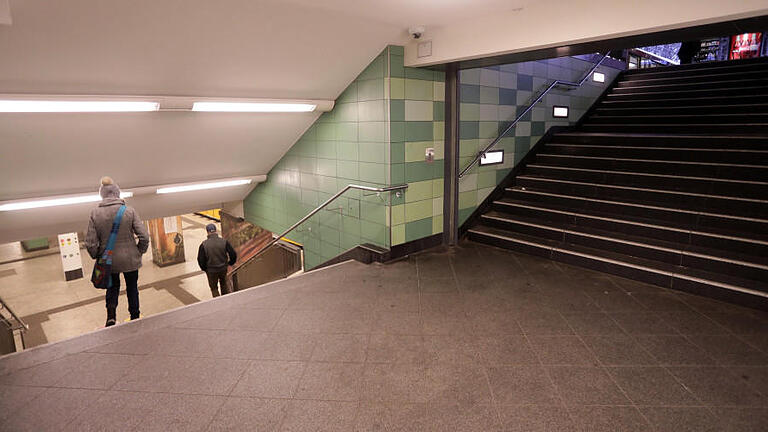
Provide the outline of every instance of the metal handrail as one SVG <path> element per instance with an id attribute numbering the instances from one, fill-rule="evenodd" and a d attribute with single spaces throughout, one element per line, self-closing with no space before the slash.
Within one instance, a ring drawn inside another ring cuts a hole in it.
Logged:
<path id="1" fill-rule="evenodd" d="M 377 187 L 349 184 L 332 196 L 279 235 L 272 239 L 266 246 L 261 249 L 254 255 L 246 261 L 240 264 L 229 273 L 234 277 L 239 270 L 243 268 L 245 264 L 249 263 L 264 253 L 281 239 L 321 210 L 330 203 L 350 189 L 355 189 L 373 192 L 387 192 L 404 190 L 408 188 L 408 184 L 403 184 L 385 187 Z"/>
<path id="2" fill-rule="evenodd" d="M 508 134 L 525 115 L 532 110 L 537 103 L 543 99 L 553 88 L 557 86 L 580 87 L 607 57 L 608 53 L 604 53 L 598 62 L 594 64 L 590 70 L 584 75 L 580 81 L 575 82 L 556 80 L 551 83 L 531 104 L 527 106 L 503 132 L 487 146 L 475 156 L 471 163 L 460 172 L 458 178 L 461 179 L 475 164 L 479 162 L 482 157 Z"/>
<path id="3" fill-rule="evenodd" d="M 9 312 L 12 317 L 18 324 L 17 326 L 11 327 L 11 330 L 21 330 L 24 332 L 29 329 L 29 325 L 25 323 L 18 316 L 8 305 L 1 297 L 0 300 L 0 310 L 5 309 Z"/>

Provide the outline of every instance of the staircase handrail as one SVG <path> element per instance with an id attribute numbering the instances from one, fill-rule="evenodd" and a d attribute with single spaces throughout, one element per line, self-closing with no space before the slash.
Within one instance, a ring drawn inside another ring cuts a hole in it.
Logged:
<path id="1" fill-rule="evenodd" d="M 264 253 L 284 237 L 317 213 L 330 203 L 350 189 L 356 189 L 365 191 L 381 193 L 385 192 L 400 191 L 408 188 L 408 183 L 384 187 L 376 187 L 352 184 L 349 184 L 333 195 L 290 227 L 274 238 L 247 260 L 236 266 L 229 274 L 234 278 L 237 272 L 243 268 L 247 264 L 251 262 Z"/>
<path id="2" fill-rule="evenodd" d="M 555 80 L 542 92 L 537 96 L 533 102 L 526 107 L 504 131 L 481 151 L 474 158 L 459 174 L 458 178 L 461 179 L 473 166 L 479 162 L 482 157 L 505 137 L 518 123 L 526 114 L 532 110 L 534 106 L 546 96 L 551 90 L 557 86 L 564 86 L 577 88 L 584 84 L 592 73 L 597 69 L 607 57 L 609 53 L 605 53 L 601 57 L 599 61 L 593 65 L 589 71 L 577 82 L 566 81 L 562 80 Z"/>

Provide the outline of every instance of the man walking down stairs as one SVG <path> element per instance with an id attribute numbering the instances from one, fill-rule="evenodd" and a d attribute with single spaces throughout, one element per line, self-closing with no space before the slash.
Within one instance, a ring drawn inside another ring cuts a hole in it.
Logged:
<path id="1" fill-rule="evenodd" d="M 768 61 L 761 59 L 706 63 L 663 68 L 632 70 L 621 74 L 607 93 L 572 131 L 554 134 L 535 149 L 530 161 L 502 184 L 503 195 L 475 219 L 467 234 L 471 240 L 522 251 L 660 285 L 768 309 Z"/>

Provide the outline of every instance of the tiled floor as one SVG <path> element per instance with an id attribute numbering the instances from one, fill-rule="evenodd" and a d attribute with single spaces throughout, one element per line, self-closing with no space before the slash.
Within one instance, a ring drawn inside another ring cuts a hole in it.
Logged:
<path id="1" fill-rule="evenodd" d="M 25 338 L 27 347 L 58 341 L 92 331 L 103 326 L 106 318 L 104 302 L 104 291 L 93 288 L 88 277 L 92 270 L 93 262 L 83 250 L 84 278 L 71 281 L 64 280 L 60 256 L 56 253 L 0 264 L 0 296 L 30 327 Z M 206 278 L 199 269 L 196 260 L 198 246 L 206 237 L 204 226 L 210 220 L 194 215 L 184 215 L 182 225 L 184 232 L 186 262 L 162 268 L 153 264 L 151 249 L 142 257 L 143 261 L 139 274 L 141 312 L 144 317 L 211 297 Z M 0 245 L 0 257 L 12 258 L 13 253 L 20 255 L 18 244 Z M 128 318 L 127 303 L 124 289 L 119 299 L 118 320 L 122 321 Z"/>
<path id="2" fill-rule="evenodd" d="M 385 267 L 349 263 L 249 290 L 0 360 L 0 430 L 85 430 L 436 431 L 759 431 L 768 426 L 768 314 L 763 313 L 480 245 L 465 244 L 453 251 L 432 251 Z"/>

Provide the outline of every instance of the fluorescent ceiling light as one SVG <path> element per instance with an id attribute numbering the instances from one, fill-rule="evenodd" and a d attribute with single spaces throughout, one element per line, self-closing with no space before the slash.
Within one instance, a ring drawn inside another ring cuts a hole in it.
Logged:
<path id="1" fill-rule="evenodd" d="M 560 118 L 567 118 L 569 109 L 565 106 L 554 106 L 553 109 L 553 117 Z"/>
<path id="2" fill-rule="evenodd" d="M 101 201 L 102 197 L 98 194 L 91 194 L 87 195 L 73 196 L 58 198 L 53 198 L 27 201 L 15 202 L 4 204 L 0 204 L 0 211 L 6 211 L 21 210 L 56 206 L 77 204 Z M 120 197 L 123 198 L 128 198 L 133 196 L 133 192 L 121 192 Z"/>
<path id="3" fill-rule="evenodd" d="M 594 72 L 593 75 L 593 81 L 601 83 L 604 83 L 605 81 L 605 75 L 602 73 L 598 72 Z"/>
<path id="4" fill-rule="evenodd" d="M 160 188 L 156 190 L 156 194 L 162 194 L 192 191 L 237 186 L 249 184 L 253 181 L 250 179 L 239 179 L 241 180 L 222 181 L 218 182 L 204 183 L 170 187 Z"/>
<path id="5" fill-rule="evenodd" d="M 159 103 L 155 102 L 141 101 L 80 101 L 50 100 L 0 100 L 0 112 L 92 112 L 136 112 L 157 111 L 159 108 Z"/>
<path id="6" fill-rule="evenodd" d="M 194 102 L 192 111 L 219 112 L 312 112 L 318 107 L 314 104 L 302 103 L 277 103 L 255 102 Z"/>
<path id="7" fill-rule="evenodd" d="M 480 161 L 480 165 L 482 166 L 495 164 L 499 164 L 503 163 L 504 155 L 504 150 L 497 150 L 495 151 L 491 151 L 487 152 L 481 157 Z"/>

